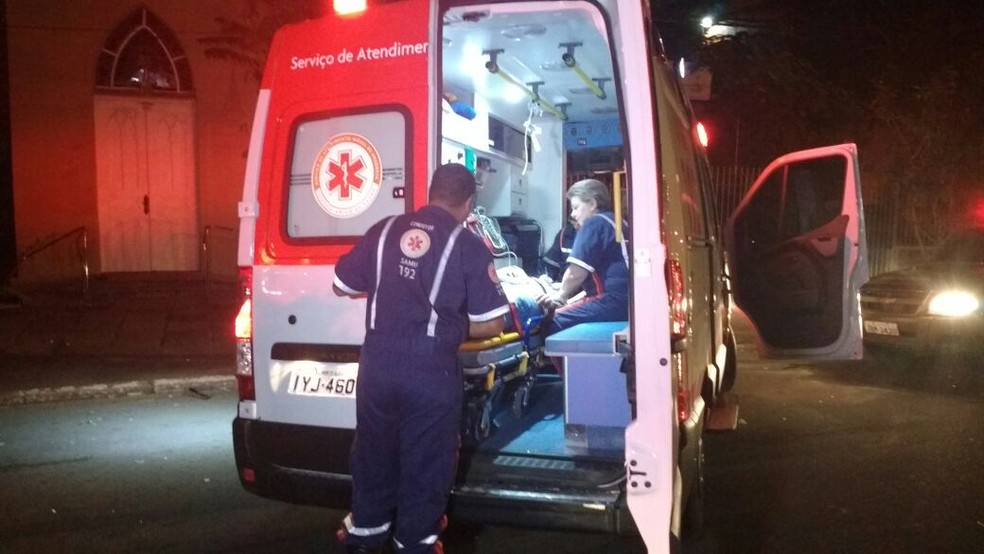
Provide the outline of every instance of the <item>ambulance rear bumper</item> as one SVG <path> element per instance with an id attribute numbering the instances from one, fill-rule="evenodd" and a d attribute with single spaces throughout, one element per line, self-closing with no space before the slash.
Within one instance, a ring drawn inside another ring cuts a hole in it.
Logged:
<path id="1" fill-rule="evenodd" d="M 238 476 L 241 484 L 247 491 L 267 498 L 293 503 L 314 505 L 347 510 L 350 502 L 351 484 L 348 458 L 354 434 L 352 430 L 269 422 L 236 417 L 233 423 L 233 444 Z"/>
<path id="2" fill-rule="evenodd" d="M 264 497 L 291 503 L 315 505 L 342 510 L 349 510 L 351 494 L 351 478 L 348 466 L 348 457 L 354 435 L 352 430 L 335 429 L 237 418 L 233 422 L 234 453 L 241 485 L 249 492 Z M 449 515 L 452 519 L 479 523 L 541 528 L 570 529 L 625 534 L 637 532 L 622 493 L 616 491 L 596 492 L 589 490 L 559 490 L 555 483 L 538 490 L 536 486 L 516 487 L 495 487 L 487 483 L 469 484 L 462 470 L 449 504 Z M 467 459 L 462 459 L 458 467 L 467 468 Z"/>

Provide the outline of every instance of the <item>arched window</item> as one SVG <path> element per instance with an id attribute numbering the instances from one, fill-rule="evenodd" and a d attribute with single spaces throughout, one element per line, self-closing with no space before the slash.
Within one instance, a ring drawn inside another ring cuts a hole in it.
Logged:
<path id="1" fill-rule="evenodd" d="M 191 93 L 193 89 L 190 68 L 187 58 L 174 35 L 164 23 L 145 8 L 140 8 L 120 23 L 104 44 L 98 60 L 96 82 L 97 89 L 124 90 L 165 93 Z"/>

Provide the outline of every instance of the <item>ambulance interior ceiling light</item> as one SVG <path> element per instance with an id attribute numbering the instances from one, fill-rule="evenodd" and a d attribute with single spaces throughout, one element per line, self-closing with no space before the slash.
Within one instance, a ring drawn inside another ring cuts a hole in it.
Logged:
<path id="1" fill-rule="evenodd" d="M 570 94 L 580 96 L 586 95 L 590 95 L 595 94 L 589 87 L 585 86 L 581 87 L 570 88 L 568 91 Z"/>
<path id="2" fill-rule="evenodd" d="M 511 40 L 519 41 L 526 37 L 537 36 L 543 35 L 546 31 L 546 27 L 540 24 L 515 24 L 507 27 L 500 32 L 502 36 Z"/>
<path id="3" fill-rule="evenodd" d="M 549 72 L 558 72 L 567 71 L 568 69 L 567 65 L 562 61 L 558 61 L 556 62 L 547 62 L 541 63 L 539 67 L 542 71 Z"/>

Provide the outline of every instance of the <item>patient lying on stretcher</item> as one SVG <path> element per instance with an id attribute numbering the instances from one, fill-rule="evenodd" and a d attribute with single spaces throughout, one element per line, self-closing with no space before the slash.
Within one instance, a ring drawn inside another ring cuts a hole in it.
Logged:
<path id="1" fill-rule="evenodd" d="M 466 341 L 461 347 L 458 355 L 465 381 L 465 406 L 464 433 L 468 441 L 483 441 L 492 432 L 494 416 L 503 406 L 511 406 L 514 417 L 521 418 L 529 405 L 532 389 L 545 362 L 543 355 L 543 338 L 540 329 L 544 311 L 535 300 L 549 284 L 529 276 L 519 267 L 514 266 L 497 269 L 501 285 L 510 303 L 511 313 L 504 331 L 498 336 L 487 339 Z"/>
<path id="2" fill-rule="evenodd" d="M 510 304 L 510 313 L 507 317 L 505 328 L 500 335 L 487 339 L 469 340 L 461 345 L 459 358 L 465 367 L 480 373 L 478 365 L 502 362 L 505 358 L 521 351 L 526 353 L 534 365 L 540 362 L 538 354 L 543 344 L 543 336 L 541 332 L 545 311 L 537 302 L 537 298 L 551 286 L 549 278 L 534 278 L 527 275 L 523 269 L 517 266 L 498 268 L 497 273 L 504 292 Z M 515 348 L 500 348 L 509 343 L 515 343 Z"/>
<path id="3" fill-rule="evenodd" d="M 523 334 L 530 322 L 538 323 L 546 313 L 536 300 L 552 287 L 547 277 L 535 278 L 531 277 L 519 266 L 510 266 L 497 269 L 497 274 L 504 292 L 509 301 L 512 314 L 512 321 L 506 323 L 506 331 L 515 331 Z"/>

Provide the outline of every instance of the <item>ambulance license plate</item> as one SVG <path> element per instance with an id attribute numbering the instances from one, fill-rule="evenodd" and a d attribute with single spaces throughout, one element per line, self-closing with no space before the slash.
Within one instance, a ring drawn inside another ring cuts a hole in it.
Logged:
<path id="1" fill-rule="evenodd" d="M 357 380 L 357 364 L 353 363 L 333 364 L 325 364 L 313 362 L 292 364 L 288 386 L 288 393 L 294 395 L 354 398 Z"/>
<path id="2" fill-rule="evenodd" d="M 870 321 L 866 320 L 864 323 L 864 330 L 868 333 L 882 335 L 899 336 L 899 332 L 898 325 L 893 322 L 886 322 Z"/>

